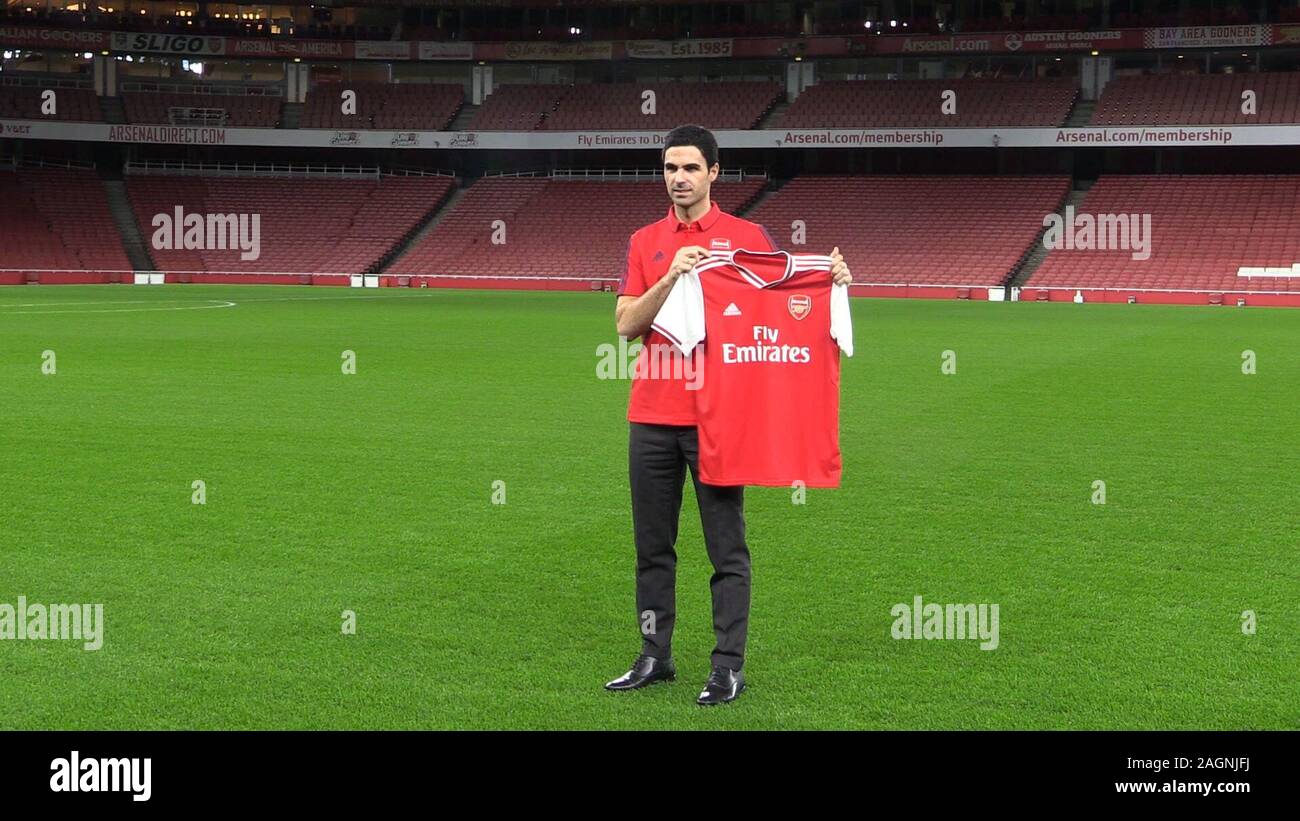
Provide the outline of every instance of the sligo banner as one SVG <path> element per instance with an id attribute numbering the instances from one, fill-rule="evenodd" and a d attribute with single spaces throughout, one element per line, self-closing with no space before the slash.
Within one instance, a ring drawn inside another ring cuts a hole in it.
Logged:
<path id="1" fill-rule="evenodd" d="M 225 37 L 217 36 L 113 32 L 111 40 L 111 48 L 115 51 L 121 51 L 198 56 L 220 56 L 226 53 Z"/>
<path id="2" fill-rule="evenodd" d="M 1273 45 L 1273 25 L 1246 25 L 1196 26 L 1145 29 L 1144 48 L 1189 48 L 1224 47 L 1229 48 L 1263 46 Z"/>
<path id="3" fill-rule="evenodd" d="M 626 56 L 630 58 L 659 59 L 729 57 L 733 56 L 733 40 L 729 38 L 714 38 L 672 41 L 650 40 L 629 40 L 624 43 Z"/>

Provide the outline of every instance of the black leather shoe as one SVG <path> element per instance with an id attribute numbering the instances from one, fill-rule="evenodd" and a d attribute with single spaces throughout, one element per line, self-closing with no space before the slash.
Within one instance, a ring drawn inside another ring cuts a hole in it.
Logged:
<path id="1" fill-rule="evenodd" d="M 615 691 L 632 690 L 641 688 L 662 681 L 673 681 L 676 676 L 675 666 L 671 658 L 661 659 L 642 654 L 636 660 L 629 671 L 623 675 L 605 684 L 606 689 Z"/>
<path id="2" fill-rule="evenodd" d="M 708 706 L 730 702 L 735 700 L 745 688 L 743 673 L 723 667 L 714 667 L 703 690 L 697 700 L 698 704 Z"/>

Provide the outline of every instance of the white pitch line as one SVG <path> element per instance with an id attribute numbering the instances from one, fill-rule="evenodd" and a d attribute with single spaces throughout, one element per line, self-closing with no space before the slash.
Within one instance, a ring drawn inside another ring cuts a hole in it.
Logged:
<path id="1" fill-rule="evenodd" d="M 333 296 L 315 297 L 290 297 L 247 299 L 241 300 L 241 303 L 292 301 L 353 300 L 400 299 L 408 299 L 431 298 L 437 294 L 431 293 L 429 294 L 414 294 L 402 295 L 398 294 L 384 295 Z"/>
<path id="2" fill-rule="evenodd" d="M 235 307 L 238 303 L 222 300 L 204 300 L 210 302 L 216 302 L 220 304 L 190 306 L 155 308 L 138 308 L 95 310 L 82 309 L 41 311 L 12 311 L 0 310 L 0 315 L 26 315 L 49 314 L 65 314 L 70 313 L 83 314 L 106 313 L 141 312 L 174 311 L 212 309 Z"/>
<path id="3" fill-rule="evenodd" d="M 187 299 L 134 300 L 104 300 L 81 302 L 57 302 L 12 304 L 0 302 L 0 308 L 50 307 L 76 305 L 98 305 L 143 304 L 172 303 L 191 303 L 197 301 L 213 302 L 218 300 L 198 300 L 191 298 Z"/>

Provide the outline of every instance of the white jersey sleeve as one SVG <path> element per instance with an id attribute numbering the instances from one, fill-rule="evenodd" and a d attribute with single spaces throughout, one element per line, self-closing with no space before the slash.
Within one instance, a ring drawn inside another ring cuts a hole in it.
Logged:
<path id="1" fill-rule="evenodd" d="M 830 308 L 831 320 L 831 336 L 838 344 L 840 348 L 847 356 L 852 357 L 854 348 L 852 322 L 850 310 L 847 285 L 833 284 L 831 292 Z"/>
<path id="2" fill-rule="evenodd" d="M 696 345 L 705 338 L 704 301 L 702 288 L 698 274 L 693 268 L 677 279 L 652 322 L 652 328 L 662 334 L 685 355 L 689 355 Z"/>

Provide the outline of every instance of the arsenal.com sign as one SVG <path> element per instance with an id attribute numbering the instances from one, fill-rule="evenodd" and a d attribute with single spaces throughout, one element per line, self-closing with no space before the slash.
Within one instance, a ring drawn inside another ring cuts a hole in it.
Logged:
<path id="1" fill-rule="evenodd" d="M 867 41 L 871 52 L 878 54 L 937 54 L 1042 52 L 1076 50 L 1135 49 L 1142 47 L 1142 29 L 1128 29 L 1089 32 L 1073 31 L 1010 32 L 1005 34 L 961 34 L 945 36 L 888 36 L 872 37 Z"/>
<path id="2" fill-rule="evenodd" d="M 112 50 L 117 51 L 175 54 L 203 56 L 219 56 L 225 53 L 224 37 L 114 32 L 112 36 Z"/>

